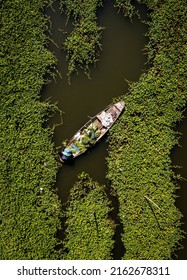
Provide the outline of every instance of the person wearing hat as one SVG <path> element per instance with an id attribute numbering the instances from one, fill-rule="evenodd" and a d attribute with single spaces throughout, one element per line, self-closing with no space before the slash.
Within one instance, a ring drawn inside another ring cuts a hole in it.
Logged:
<path id="1" fill-rule="evenodd" d="M 60 153 L 60 155 L 63 161 L 66 161 L 72 159 L 73 157 L 72 151 L 67 147 Z"/>

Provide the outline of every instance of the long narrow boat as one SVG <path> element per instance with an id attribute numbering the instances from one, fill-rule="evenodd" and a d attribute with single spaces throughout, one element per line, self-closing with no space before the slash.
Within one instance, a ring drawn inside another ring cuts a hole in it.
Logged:
<path id="1" fill-rule="evenodd" d="M 121 101 L 114 104 L 107 106 L 104 110 L 100 112 L 89 120 L 85 125 L 81 127 L 75 135 L 67 142 L 66 146 L 60 153 L 60 161 L 63 162 L 68 161 L 79 156 L 89 149 L 89 148 L 94 146 L 107 132 L 115 122 L 117 120 L 124 108 L 125 104 L 123 101 Z"/>

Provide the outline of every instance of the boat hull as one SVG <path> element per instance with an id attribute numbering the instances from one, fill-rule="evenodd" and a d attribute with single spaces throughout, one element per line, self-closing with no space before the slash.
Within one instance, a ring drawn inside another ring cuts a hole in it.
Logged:
<path id="1" fill-rule="evenodd" d="M 79 156 L 84 153 L 90 148 L 94 146 L 108 131 L 116 121 L 122 112 L 125 106 L 125 102 L 121 101 L 114 104 L 107 106 L 104 110 L 100 112 L 89 120 L 85 125 L 81 127 L 73 137 L 67 142 L 66 146 L 62 151 L 60 154 L 60 160 L 63 164 L 63 162 L 71 160 Z"/>

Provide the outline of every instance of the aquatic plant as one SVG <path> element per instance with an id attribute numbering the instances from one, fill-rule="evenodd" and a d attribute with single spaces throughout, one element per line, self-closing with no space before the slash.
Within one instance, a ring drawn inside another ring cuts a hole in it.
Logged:
<path id="1" fill-rule="evenodd" d="M 51 140 L 52 130 L 42 127 L 48 115 L 56 109 L 54 105 L 39 101 L 39 93 L 44 82 L 44 75 L 50 72 L 55 63 L 55 57 L 46 49 L 47 39 L 45 33 L 47 26 L 42 11 L 47 1 L 39 0 L 28 1 L 18 0 L 8 0 L 1 3 L 2 24 L 1 33 L 1 67 L 0 140 L 0 152 L 1 156 L 0 169 L 0 259 L 112 259 L 111 251 L 113 247 L 114 224 L 109 218 L 111 207 L 103 188 L 83 173 L 71 192 L 67 207 L 66 237 L 64 243 L 65 255 L 56 249 L 60 242 L 57 238 L 57 233 L 60 228 L 61 206 L 56 193 L 52 186 L 56 179 L 57 165 Z M 130 84 L 129 94 L 123 96 L 126 106 L 125 112 L 111 130 L 109 138 L 108 177 L 119 200 L 119 216 L 123 226 L 122 240 L 126 250 L 124 259 L 170 259 L 179 247 L 183 234 L 180 228 L 181 214 L 175 205 L 178 174 L 174 173 L 170 155 L 172 148 L 177 144 L 179 135 L 174 131 L 176 121 L 181 120 L 187 97 L 187 88 L 186 55 L 187 51 L 186 24 L 187 9 L 185 0 L 176 1 L 172 0 L 141 0 L 137 2 L 146 4 L 150 12 L 151 20 L 149 24 L 149 42 L 146 49 L 151 68 L 148 72 L 142 75 L 138 83 Z M 69 64 L 69 76 L 80 66 L 87 72 L 89 65 L 98 61 L 97 50 L 101 48 L 100 41 L 102 28 L 96 24 L 96 8 L 100 5 L 100 1 L 75 1 L 61 1 L 68 16 L 74 17 L 74 29 L 65 42 L 65 47 Z M 129 15 L 133 10 L 132 1 L 116 0 L 119 9 L 125 8 Z"/>
<path id="2" fill-rule="evenodd" d="M 54 57 L 46 48 L 47 38 L 44 33 L 47 29 L 46 20 L 42 13 L 43 8 L 47 1 L 39 0 L 26 1 L 22 0 L 8 0 L 1 3 L 2 24 L 1 31 L 1 92 L 0 115 L 0 158 L 1 156 L 0 169 L 0 259 L 55 259 L 61 255 L 55 249 L 60 242 L 57 238 L 57 232 L 61 227 L 60 219 L 61 213 L 61 205 L 56 193 L 52 188 L 55 179 L 58 166 L 55 159 L 53 142 L 51 142 L 52 130 L 43 127 L 44 122 L 51 112 L 56 110 L 55 106 L 39 100 L 39 93 L 44 82 L 44 75 L 54 67 L 56 61 Z"/>
<path id="3" fill-rule="evenodd" d="M 69 78 L 73 72 L 77 71 L 78 67 L 82 68 L 89 78 L 89 66 L 96 63 L 98 59 L 98 54 L 101 47 L 101 39 L 102 27 L 98 26 L 97 21 L 96 11 L 98 7 L 102 5 L 102 0 L 95 0 L 77 1 L 61 0 L 61 11 L 66 13 L 68 17 L 73 17 L 74 20 L 73 25 L 73 31 L 67 37 L 64 43 L 64 48 L 66 52 L 66 56 L 68 61 L 68 74 Z"/>
<path id="4" fill-rule="evenodd" d="M 107 176 L 116 192 L 120 205 L 119 216 L 123 225 L 122 240 L 126 250 L 124 259 L 170 259 L 180 246 L 183 233 L 180 227 L 182 215 L 175 205 L 176 191 L 178 187 L 175 179 L 179 176 L 174 173 L 170 155 L 173 147 L 178 143 L 179 135 L 174 130 L 177 121 L 181 120 L 187 99 L 187 76 L 186 63 L 187 43 L 186 36 L 187 10 L 186 1 L 182 0 L 178 1 L 171 0 L 154 2 L 144 0 L 143 2 L 151 10 L 148 35 L 149 42 L 146 48 L 149 61 L 151 65 L 150 69 L 140 77 L 139 82 L 130 84 L 129 93 L 123 96 L 126 105 L 125 112 L 111 130 L 109 140 L 108 172 Z"/>
<path id="5" fill-rule="evenodd" d="M 66 212 L 66 224 L 67 228 L 65 232 L 66 236 L 64 243 L 64 248 L 67 252 L 64 259 L 111 259 L 111 253 L 114 243 L 113 239 L 114 231 L 114 223 L 109 217 L 112 208 L 105 192 L 104 186 L 100 186 L 97 182 L 93 181 L 88 174 L 82 172 L 79 176 L 77 181 L 71 190 L 69 199 L 67 203 Z"/>
<path id="6" fill-rule="evenodd" d="M 130 0 L 117 0 L 115 1 L 115 5 L 114 5 L 116 9 L 117 7 L 118 11 L 121 11 L 121 9 L 124 15 L 125 16 L 129 16 L 127 17 L 131 18 L 135 15 L 136 11 L 136 10 L 134 6 L 131 2 L 133 1 Z"/>
<path id="7" fill-rule="evenodd" d="M 124 16 L 129 17 L 131 20 L 137 13 L 136 8 L 135 6 L 136 2 L 140 4 L 144 4 L 146 5 L 148 9 L 152 10 L 158 7 L 159 7 L 160 4 L 164 2 L 164 0 L 136 0 L 138 1 L 130 0 L 115 0 L 115 5 L 114 5 L 118 10 L 123 12 Z"/>

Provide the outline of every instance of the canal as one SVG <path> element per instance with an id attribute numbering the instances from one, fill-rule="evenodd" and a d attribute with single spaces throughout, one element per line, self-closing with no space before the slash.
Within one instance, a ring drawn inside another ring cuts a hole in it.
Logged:
<path id="1" fill-rule="evenodd" d="M 63 78 L 57 77 L 56 82 L 54 81 L 45 86 L 42 95 L 43 100 L 50 98 L 52 103 L 57 102 L 59 108 L 63 113 L 63 124 L 55 128 L 54 141 L 56 146 L 62 146 L 62 141 L 68 139 L 90 118 L 110 104 L 113 98 L 119 96 L 128 91 L 128 85 L 126 80 L 133 81 L 137 81 L 140 75 L 145 68 L 146 56 L 142 54 L 146 41 L 144 35 L 148 29 L 137 17 L 132 24 L 129 20 L 124 18 L 122 14 L 118 14 L 116 9 L 113 6 L 113 1 L 106 1 L 104 7 L 99 9 L 98 16 L 100 25 L 105 27 L 102 38 L 102 49 L 99 60 L 96 67 L 91 67 L 91 80 L 80 70 L 78 74 L 72 75 L 70 85 L 68 84 L 67 73 L 67 64 L 64 51 L 62 50 L 66 34 L 62 30 L 68 33 L 71 29 L 71 22 L 65 27 L 66 17 L 60 14 L 57 1 L 53 4 L 53 9 L 48 8 L 46 12 L 51 18 L 52 26 L 52 39 L 56 45 L 51 42 L 49 46 L 50 50 L 54 53 L 58 60 L 58 68 Z M 78 158 L 73 165 L 64 165 L 60 170 L 57 177 L 57 185 L 59 190 L 59 194 L 63 202 L 66 201 L 71 187 L 81 171 L 86 171 L 96 180 L 102 184 L 106 183 L 105 177 L 106 169 L 105 158 L 107 154 L 107 148 L 106 139 L 103 139 L 91 152 Z M 57 115 L 50 120 L 49 125 L 60 122 L 60 117 Z M 144 16 L 145 12 L 142 8 L 141 12 Z"/>
<path id="2" fill-rule="evenodd" d="M 89 117 L 93 116 L 111 103 L 112 99 L 121 95 L 128 91 L 128 84 L 125 80 L 134 81 L 138 81 L 140 74 L 147 70 L 146 61 L 146 56 L 143 51 L 147 41 L 145 34 L 147 31 L 147 26 L 136 17 L 132 23 L 114 8 L 114 1 L 104 1 L 104 7 L 99 9 L 98 14 L 98 23 L 105 28 L 102 34 L 102 50 L 96 67 L 90 67 L 91 79 L 88 79 L 81 69 L 78 74 L 73 74 L 71 78 L 71 84 L 68 83 L 67 72 L 67 63 L 63 49 L 63 43 L 67 35 L 72 29 L 71 19 L 66 27 L 66 16 L 60 14 L 58 2 L 55 2 L 52 7 L 46 8 L 46 14 L 50 17 L 52 25 L 52 32 L 50 37 L 54 41 L 49 43 L 49 50 L 54 53 L 58 60 L 57 68 L 63 77 L 57 76 L 56 81 L 52 81 L 44 87 L 42 94 L 42 100 L 50 99 L 52 103 L 57 103 L 58 107 L 63 113 L 63 123 L 55 128 L 54 139 L 56 147 L 62 147 L 62 141 L 68 139 L 87 121 Z M 94 149 L 79 158 L 72 165 L 64 165 L 58 171 L 56 185 L 59 191 L 59 195 L 63 203 L 67 200 L 71 188 L 75 182 L 78 174 L 84 171 L 90 174 L 90 176 L 100 184 L 108 185 L 105 176 L 107 169 L 105 158 L 107 154 L 106 136 Z M 187 135 L 186 133 L 181 139 L 181 143 L 186 147 L 174 149 L 172 157 L 175 164 L 185 166 L 186 164 L 185 152 L 187 148 L 185 139 Z M 187 190 L 184 180 L 181 184 L 181 189 L 178 193 L 177 206 L 184 215 L 183 222 L 187 220 L 187 216 L 184 214 L 186 210 L 185 198 L 187 194 Z M 59 124 L 60 120 L 58 113 L 54 117 L 49 120 L 48 125 Z M 146 18 L 146 10 L 141 5 L 138 10 L 142 18 Z M 179 259 L 186 259 L 187 257 L 185 250 L 181 250 L 179 253 Z M 186 121 L 178 126 L 181 131 L 185 132 Z M 187 170 L 183 167 L 182 175 L 187 177 Z M 187 247 L 186 240 L 184 242 L 185 249 Z"/>

